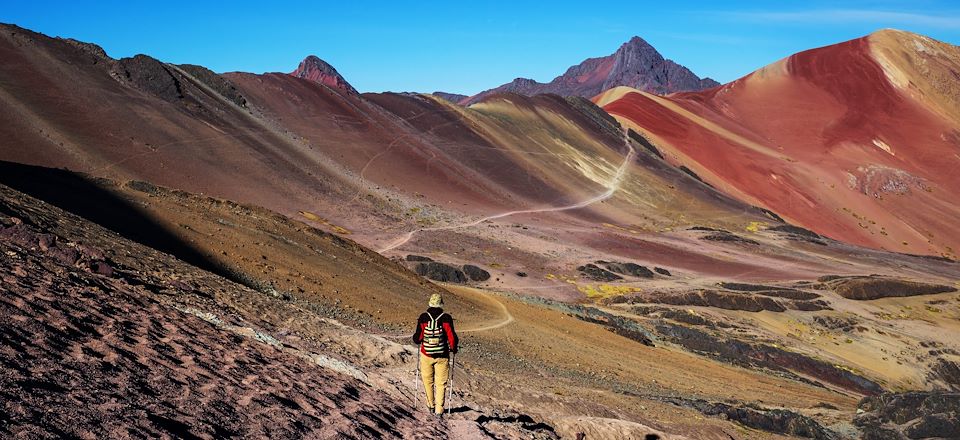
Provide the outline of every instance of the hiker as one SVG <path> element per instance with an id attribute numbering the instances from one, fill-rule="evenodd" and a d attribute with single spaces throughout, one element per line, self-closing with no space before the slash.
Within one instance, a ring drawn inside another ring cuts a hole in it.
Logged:
<path id="1" fill-rule="evenodd" d="M 420 345 L 419 370 L 425 390 L 427 407 L 434 412 L 437 417 L 442 417 L 444 409 L 444 400 L 447 383 L 449 377 L 450 355 L 457 353 L 458 338 L 454 329 L 454 323 L 451 315 L 444 312 L 442 308 L 443 302 L 442 297 L 438 292 L 430 296 L 427 310 L 419 316 L 417 325 L 413 338 L 413 342 Z"/>

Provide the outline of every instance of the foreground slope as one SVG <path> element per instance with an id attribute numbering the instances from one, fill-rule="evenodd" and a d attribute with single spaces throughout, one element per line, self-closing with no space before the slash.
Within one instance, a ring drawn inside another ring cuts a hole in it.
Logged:
<path id="1" fill-rule="evenodd" d="M 343 438 L 442 436 L 440 427 L 410 410 L 402 395 L 389 393 L 362 375 L 338 365 L 315 345 L 280 333 L 269 316 L 275 313 L 288 317 L 298 312 L 290 305 L 191 266 L 173 257 L 128 240 L 93 223 L 0 185 L 0 274 L 4 286 L 0 289 L 2 382 L 0 432 L 16 438 L 166 436 L 181 438 L 207 438 L 237 436 L 284 438 L 339 437 Z"/>
<path id="2" fill-rule="evenodd" d="M 428 423 L 415 435 L 405 420 L 415 419 L 411 373 L 416 351 L 388 340 L 408 341 L 409 321 L 435 287 L 390 262 L 353 244 L 257 208 L 132 181 L 121 185 L 61 171 L 5 164 L 3 182 L 115 228 L 123 237 L 3 185 L 3 244 L 6 250 L 4 299 L 13 317 L 26 316 L 42 327 L 2 326 L 16 342 L 26 329 L 43 336 L 63 318 L 74 331 L 50 334 L 41 344 L 9 344 L 16 353 L 28 346 L 39 347 L 31 367 L 4 356 L 7 368 L 26 374 L 41 366 L 57 374 L 28 373 L 44 382 L 19 381 L 7 388 L 12 393 L 4 401 L 26 415 L 9 420 L 10 432 L 116 429 L 147 433 L 165 431 L 178 435 L 265 434 L 282 437 L 338 432 L 349 437 L 433 435 Z M 695 438 L 724 438 L 737 427 L 719 418 L 704 418 L 693 402 L 735 402 L 731 408 L 754 402 L 801 410 L 822 401 L 843 409 L 818 420 L 825 423 L 848 418 L 854 399 L 819 387 L 702 358 L 673 346 L 650 347 L 634 334 L 617 335 L 601 320 L 606 312 L 453 286 L 446 295 L 465 341 L 458 363 L 456 411 L 447 428 L 496 432 L 499 438 L 552 438 L 584 432 L 606 435 L 682 434 Z M 117 421 L 113 425 L 66 427 L 56 419 L 31 417 L 46 397 L 78 395 L 78 384 L 58 382 L 60 377 L 78 377 L 87 396 L 111 395 L 137 414 L 95 405 L 80 397 L 74 409 L 61 416 L 93 420 L 106 415 Z M 310 414 L 320 398 L 339 402 L 341 410 L 316 415 L 312 423 L 263 426 L 243 421 L 258 414 Z M 107 365 L 122 379 L 155 378 L 127 389 L 158 393 L 148 405 L 132 395 L 116 394 L 99 371 Z M 247 382 L 235 383 L 235 375 L 275 376 L 281 384 L 293 381 L 284 375 L 300 375 L 294 387 L 263 388 L 244 406 Z M 356 387 L 363 403 L 371 386 L 378 391 L 385 416 L 378 408 L 350 403 Z M 40 349 L 48 344 L 78 348 L 59 358 Z M 205 265 L 243 284 L 237 284 L 182 262 Z M 342 425 L 345 419 L 365 421 L 368 417 L 385 425 Z M 173 256 L 133 243 L 131 237 L 168 250 Z M 74 272 L 62 282 L 44 275 L 50 271 Z M 770 437 L 761 424 L 749 430 L 752 437 Z M 193 412 L 206 402 L 217 407 L 217 411 Z M 48 289 L 60 298 L 56 303 L 44 302 Z M 323 387 L 302 380 L 322 375 Z M 30 388 L 46 390 L 21 399 Z M 751 383 L 749 387 L 731 387 L 730 383 Z M 562 339 L 564 348 L 549 348 Z M 544 374 L 529 376 L 530 367 Z M 116 318 L 127 324 L 109 325 Z"/>
<path id="3" fill-rule="evenodd" d="M 773 210 L 787 220 L 833 238 L 870 247 L 910 253 L 956 256 L 960 235 L 955 233 L 960 206 L 960 177 L 954 172 L 960 161 L 960 119 L 957 99 L 960 83 L 953 72 L 960 70 L 960 48 L 914 34 L 889 29 L 844 43 L 798 53 L 722 87 L 706 91 L 661 97 L 624 89 L 614 90 L 596 98 L 604 109 L 649 136 L 666 151 L 672 162 L 691 168 L 710 183 L 741 200 Z"/>

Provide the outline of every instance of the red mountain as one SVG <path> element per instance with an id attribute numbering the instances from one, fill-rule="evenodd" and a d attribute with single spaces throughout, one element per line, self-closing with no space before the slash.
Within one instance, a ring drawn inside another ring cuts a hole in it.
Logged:
<path id="1" fill-rule="evenodd" d="M 293 76 L 329 86 L 338 88 L 355 94 L 358 93 L 337 71 L 334 67 L 314 55 L 309 55 L 300 63 L 296 70 L 289 74 Z"/>
<path id="2" fill-rule="evenodd" d="M 597 99 L 607 111 L 655 140 L 673 163 L 685 165 L 713 185 L 749 203 L 771 209 L 790 221 L 834 238 L 871 247 L 915 253 L 956 255 L 960 240 L 956 231 L 960 214 L 960 116 L 960 48 L 909 32 L 885 30 L 851 41 L 798 53 L 720 88 L 662 97 L 630 89 L 611 90 Z"/>
<path id="3" fill-rule="evenodd" d="M 664 94 L 681 91 L 696 91 L 720 85 L 711 78 L 700 78 L 687 68 L 663 57 L 656 49 L 644 40 L 635 36 L 623 45 L 614 53 L 608 56 L 588 59 L 577 65 L 570 67 L 564 74 L 557 77 L 548 83 L 540 83 L 530 79 L 518 78 L 511 82 L 473 96 L 460 102 L 464 104 L 471 104 L 495 93 L 508 92 L 529 95 L 552 93 L 564 96 L 578 96 L 590 98 L 606 90 L 619 86 L 626 86 L 651 93 Z"/>

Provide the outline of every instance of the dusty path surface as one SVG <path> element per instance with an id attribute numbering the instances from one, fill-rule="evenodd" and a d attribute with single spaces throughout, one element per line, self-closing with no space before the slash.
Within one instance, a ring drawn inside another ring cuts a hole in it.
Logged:
<path id="1" fill-rule="evenodd" d="M 567 211 L 583 208 L 609 198 L 619 189 L 630 163 L 636 158 L 636 150 L 632 147 L 625 133 L 624 142 L 628 149 L 628 153 L 616 171 L 614 175 L 606 185 L 608 189 L 604 192 L 593 197 L 574 204 L 560 206 L 519 210 L 509 211 L 484 217 L 468 222 L 444 226 L 418 229 L 411 231 L 395 240 L 377 251 L 381 253 L 387 252 L 397 248 L 409 242 L 417 233 L 460 229 L 476 226 L 488 221 L 494 220 L 516 215 Z"/>
<path id="2" fill-rule="evenodd" d="M 507 326 L 515 321 L 514 317 L 503 303 L 495 297 L 493 293 L 474 288 L 452 285 L 445 285 L 444 287 L 459 294 L 473 295 L 482 299 L 497 308 L 501 315 L 500 319 L 491 323 L 487 321 L 476 323 L 469 327 L 458 329 L 458 333 L 474 333 L 487 331 Z"/>

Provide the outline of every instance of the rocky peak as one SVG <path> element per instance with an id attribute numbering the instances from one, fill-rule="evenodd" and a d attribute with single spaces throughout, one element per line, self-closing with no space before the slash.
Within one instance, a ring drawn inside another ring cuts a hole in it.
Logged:
<path id="1" fill-rule="evenodd" d="M 665 61 L 663 57 L 654 47 L 638 36 L 634 36 L 627 42 L 621 45 L 619 49 L 613 54 L 615 61 L 626 66 L 631 67 L 651 66 L 657 63 L 661 63 Z"/>
<path id="2" fill-rule="evenodd" d="M 626 52 L 650 52 L 654 53 L 658 56 L 660 56 L 658 51 L 644 39 L 638 36 L 634 36 L 629 40 L 621 45 L 617 52 L 617 53 Z"/>
<path id="3" fill-rule="evenodd" d="M 539 83 L 533 80 L 520 78 L 496 88 L 478 94 L 463 101 L 466 105 L 477 102 L 496 92 L 510 92 L 528 95 L 544 93 L 553 93 L 565 96 L 579 96 L 589 98 L 609 89 L 619 86 L 626 86 L 658 94 L 665 94 L 682 91 L 696 91 L 716 86 L 720 84 L 709 78 L 702 79 L 685 67 L 663 57 L 655 48 L 642 38 L 634 36 L 618 48 L 613 54 L 601 57 L 587 59 L 580 63 L 569 68 L 564 74 L 557 77 L 548 83 Z"/>
<path id="4" fill-rule="evenodd" d="M 337 71 L 333 66 L 314 55 L 309 55 L 299 64 L 297 69 L 289 74 L 290 75 L 332 87 L 338 88 L 355 94 L 358 93 Z"/>
<path id="5" fill-rule="evenodd" d="M 656 49 L 643 39 L 635 36 L 621 46 L 613 55 L 613 65 L 603 85 L 602 90 L 606 90 L 618 86 L 627 86 L 659 94 L 665 94 L 681 91 L 695 91 L 717 86 L 720 84 L 711 78 L 700 78 L 687 68 L 671 60 L 664 58 Z"/>

